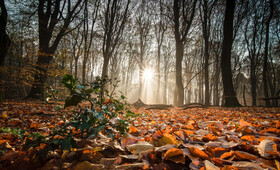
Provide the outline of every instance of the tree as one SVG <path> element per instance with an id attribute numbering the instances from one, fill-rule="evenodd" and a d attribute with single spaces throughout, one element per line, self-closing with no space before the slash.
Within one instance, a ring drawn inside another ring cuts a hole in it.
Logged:
<path id="1" fill-rule="evenodd" d="M 209 105 L 210 104 L 209 79 L 209 42 L 211 23 L 211 16 L 213 8 L 215 5 L 217 1 L 218 0 L 213 0 L 209 1 L 205 0 L 201 0 L 200 16 L 201 18 L 202 28 L 204 43 L 204 69 L 205 87 L 205 105 Z"/>
<path id="2" fill-rule="evenodd" d="M 145 64 L 144 60 L 145 54 L 147 50 L 149 37 L 148 36 L 151 28 L 151 24 L 149 16 L 145 14 L 146 1 L 142 1 L 141 2 L 138 13 L 137 14 L 136 21 L 137 29 L 136 27 L 139 37 L 139 58 L 138 62 L 139 68 L 139 88 L 138 93 L 139 99 L 142 99 L 143 77 L 143 72 L 145 68 Z"/>
<path id="3" fill-rule="evenodd" d="M 264 20 L 265 10 L 265 6 L 262 4 L 252 0 L 250 5 L 250 9 L 249 14 L 251 14 L 247 16 L 247 24 L 244 25 L 244 36 L 248 53 L 248 57 L 250 65 L 250 80 L 251 88 L 252 106 L 256 106 L 257 104 L 257 85 L 259 72 L 260 70 L 260 66 L 262 58 L 261 57 L 263 48 L 262 44 L 264 43 L 265 19 Z"/>
<path id="4" fill-rule="evenodd" d="M 88 0 L 85 0 L 84 13 L 83 29 L 84 49 L 84 56 L 82 64 L 82 83 L 85 84 L 86 82 L 86 67 L 90 52 L 92 44 L 94 33 L 94 28 L 100 4 L 100 0 L 97 0 L 92 4 L 93 8 L 91 8 L 92 12 L 90 31 L 89 28 L 89 23 L 88 10 L 88 6 L 91 4 L 88 4 Z"/>
<path id="5" fill-rule="evenodd" d="M 197 0 L 174 0 L 173 3 L 173 17 L 174 31 L 176 46 L 176 91 L 174 99 L 175 105 L 182 105 L 184 102 L 184 89 L 182 79 L 182 63 L 184 51 L 184 46 L 186 42 L 187 36 L 191 27 L 195 12 L 196 8 Z"/>
<path id="6" fill-rule="evenodd" d="M 273 14 L 274 7 L 273 0 L 269 0 L 270 4 L 270 13 L 268 18 L 266 22 L 265 45 L 264 57 L 263 62 L 263 82 L 264 94 L 267 99 L 268 95 L 268 91 L 267 76 L 268 62 L 267 64 L 268 60 L 268 50 L 269 36 L 270 22 L 272 18 Z M 266 106 L 269 107 L 270 105 L 270 101 L 268 100 L 266 100 Z"/>
<path id="7" fill-rule="evenodd" d="M 1 12 L 0 19 L 0 66 L 1 68 L 4 64 L 7 53 L 11 42 L 9 37 L 6 32 L 7 20 L 8 16 L 7 11 L 4 0 L 1 0 L 0 3 Z"/>
<path id="8" fill-rule="evenodd" d="M 29 94 L 28 98 L 42 99 L 44 92 L 44 87 L 47 77 L 47 73 L 48 67 L 50 63 L 53 58 L 59 44 L 64 35 L 69 32 L 68 28 L 73 19 L 75 18 L 82 8 L 82 0 L 73 1 L 61 0 L 39 0 L 38 9 L 39 37 L 39 47 L 38 58 L 35 66 L 37 71 L 34 76 L 34 81 Z M 60 21 L 64 22 L 60 28 L 56 27 Z"/>
<path id="9" fill-rule="evenodd" d="M 105 4 L 105 10 L 101 19 L 102 24 L 103 28 L 103 42 L 102 46 L 103 58 L 102 77 L 108 76 L 108 67 L 110 59 L 112 56 L 123 35 L 124 29 L 129 17 L 129 12 L 130 0 L 127 0 L 125 4 L 124 2 L 126 1 L 112 0 L 107 0 Z"/>
<path id="10" fill-rule="evenodd" d="M 160 0 L 160 4 L 159 11 L 160 15 L 159 22 L 158 20 L 155 24 L 155 30 L 157 46 L 157 101 L 161 102 L 160 97 L 160 81 L 161 75 L 160 66 L 162 45 L 163 43 L 165 33 L 167 29 L 166 19 L 163 14 L 163 6 Z M 167 91 L 163 92 L 166 93 L 166 92 Z"/>
<path id="11" fill-rule="evenodd" d="M 231 63 L 231 53 L 233 38 L 233 21 L 235 5 L 235 0 L 227 0 L 226 2 L 226 6 L 224 22 L 224 26 L 223 31 L 224 37 L 222 50 L 221 61 L 222 78 L 223 84 L 224 94 L 225 106 L 229 107 L 232 106 L 240 106 L 240 104 L 238 100 L 237 99 L 236 94 L 234 90 L 232 78 Z"/>

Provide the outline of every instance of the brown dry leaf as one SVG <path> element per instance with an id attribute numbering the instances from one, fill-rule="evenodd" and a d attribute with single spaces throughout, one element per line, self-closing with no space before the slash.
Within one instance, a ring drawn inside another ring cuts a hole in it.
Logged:
<path id="1" fill-rule="evenodd" d="M 276 128 L 279 129 L 280 129 L 280 121 L 276 121 Z"/>
<path id="2" fill-rule="evenodd" d="M 8 140 L 0 140 L 0 145 L 6 142 L 8 142 Z"/>
<path id="3" fill-rule="evenodd" d="M 166 133 L 164 133 L 162 137 L 158 140 L 158 144 L 159 146 L 163 146 L 169 144 L 178 144 L 178 140 L 177 142 L 176 137 L 170 134 Z"/>
<path id="4" fill-rule="evenodd" d="M 114 167 L 115 170 L 124 170 L 139 169 L 145 169 L 146 166 L 147 168 L 147 164 L 145 163 L 133 163 L 135 164 L 131 164 L 119 165 Z"/>
<path id="5" fill-rule="evenodd" d="M 280 162 L 276 160 L 274 160 L 275 162 L 275 164 L 277 168 L 277 170 L 280 170 Z"/>
<path id="6" fill-rule="evenodd" d="M 221 170 L 238 170 L 238 168 L 228 165 L 224 166 Z"/>
<path id="7" fill-rule="evenodd" d="M 145 151 L 149 150 L 153 150 L 153 151 L 155 150 L 155 146 L 147 142 L 138 142 L 140 143 L 129 145 L 127 146 L 128 150 L 134 154 L 138 154 Z"/>
<path id="8" fill-rule="evenodd" d="M 262 133 L 271 133 L 280 134 L 280 129 L 272 128 L 269 128 L 265 129 L 259 132 Z"/>
<path id="9" fill-rule="evenodd" d="M 198 148 L 190 147 L 189 150 L 192 155 L 203 159 L 209 160 L 210 159 L 208 155 L 203 151 L 199 150 Z"/>
<path id="10" fill-rule="evenodd" d="M 230 152 L 227 152 L 223 154 L 220 158 L 220 159 L 224 159 L 231 158 L 233 155 L 234 157 L 234 151 L 231 150 Z"/>
<path id="11" fill-rule="evenodd" d="M 243 136 L 239 139 L 245 140 L 251 142 L 255 141 L 257 139 L 252 135 L 247 135 Z"/>
<path id="12" fill-rule="evenodd" d="M 242 119 L 239 121 L 239 123 L 241 127 L 248 126 L 252 126 L 252 124 Z"/>
<path id="13" fill-rule="evenodd" d="M 243 160 L 254 160 L 258 159 L 258 157 L 252 154 L 246 152 L 240 151 L 235 151 L 234 153 L 236 157 L 236 159 Z"/>
<path id="14" fill-rule="evenodd" d="M 79 162 L 75 167 L 73 170 L 92 170 L 92 169 L 96 170 L 100 170 L 104 169 L 104 165 L 100 164 L 93 164 L 87 161 L 82 161 L 84 162 Z"/>
<path id="15" fill-rule="evenodd" d="M 205 167 L 205 169 L 208 170 L 220 170 L 220 168 L 214 165 L 214 164 L 207 160 L 204 161 Z"/>
<path id="16" fill-rule="evenodd" d="M 213 141 L 217 139 L 218 137 L 215 135 L 211 133 L 210 133 L 206 135 L 201 139 L 206 142 L 211 141 Z"/>
<path id="17" fill-rule="evenodd" d="M 174 148 L 170 149 L 164 154 L 163 159 L 165 160 L 169 160 L 177 163 L 181 163 L 184 164 L 185 162 L 185 158 L 182 150 L 181 150 L 177 148 Z"/>
<path id="18" fill-rule="evenodd" d="M 182 129 L 193 130 L 194 130 L 194 129 L 193 125 L 189 124 L 188 125 L 184 125 L 183 124 Z"/>
<path id="19" fill-rule="evenodd" d="M 240 169 L 248 169 L 259 170 L 263 170 L 263 168 L 257 164 L 252 162 L 242 161 L 237 161 L 239 162 L 234 162 L 232 165 L 232 166 L 237 168 Z"/>
<path id="20" fill-rule="evenodd" d="M 267 139 L 264 140 L 263 139 L 257 147 L 257 149 L 261 156 L 265 157 L 266 158 L 272 157 L 274 155 L 270 153 L 277 153 L 277 145 L 274 141 Z"/>

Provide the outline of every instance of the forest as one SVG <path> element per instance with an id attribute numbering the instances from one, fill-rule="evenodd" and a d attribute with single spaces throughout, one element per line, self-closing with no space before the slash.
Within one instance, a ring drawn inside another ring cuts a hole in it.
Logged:
<path id="1" fill-rule="evenodd" d="M 234 10 L 233 18 L 225 19 L 225 1 L 166 1 L 162 0 L 142 1 L 79 1 L 75 2 L 57 1 L 56 3 L 47 1 L 5 1 L 1 1 L 1 98 L 6 99 L 30 97 L 40 99 L 46 97 L 47 88 L 61 89 L 61 79 L 66 73 L 71 74 L 82 83 L 92 82 L 98 76 L 107 76 L 113 80 L 108 89 L 112 89 L 112 85 L 119 81 L 117 91 L 122 91 L 131 103 L 141 99 L 144 103 L 157 104 L 168 104 L 181 105 L 189 103 L 199 103 L 207 105 L 226 105 L 225 98 L 236 96 L 240 104 L 244 106 L 278 106 L 277 98 L 280 92 L 279 83 L 279 44 L 280 40 L 279 17 L 279 1 L 237 1 L 229 7 Z M 223 52 L 223 48 L 231 48 L 230 53 Z M 227 47 L 223 43 L 230 45 L 232 39 L 232 47 Z M 224 39 L 227 33 L 229 41 Z M 227 93 L 224 89 L 229 89 Z M 63 98 L 63 93 L 59 96 Z"/>
<path id="2" fill-rule="evenodd" d="M 274 0 L 0 0 L 0 169 L 171 169 L 224 169 L 280 169 L 280 109 L 279 105 L 280 93 L 280 0 Z"/>

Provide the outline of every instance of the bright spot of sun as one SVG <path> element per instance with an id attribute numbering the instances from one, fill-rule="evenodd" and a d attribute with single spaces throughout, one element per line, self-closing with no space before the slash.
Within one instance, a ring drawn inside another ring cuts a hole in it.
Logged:
<path id="1" fill-rule="evenodd" d="M 151 80 L 153 77 L 153 71 L 150 69 L 145 69 L 143 72 L 143 80 Z"/>

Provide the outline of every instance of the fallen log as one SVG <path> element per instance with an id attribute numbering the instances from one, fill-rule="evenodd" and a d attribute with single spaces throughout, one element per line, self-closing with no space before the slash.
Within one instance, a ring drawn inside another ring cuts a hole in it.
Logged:
<path id="1" fill-rule="evenodd" d="M 157 104 L 152 104 L 150 105 L 146 104 L 139 99 L 134 103 L 132 105 L 135 107 L 147 107 L 146 110 L 156 109 L 163 110 L 167 110 L 172 107 L 174 107 L 173 105 Z"/>

